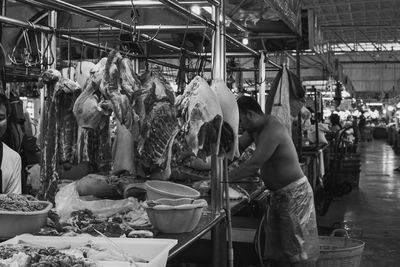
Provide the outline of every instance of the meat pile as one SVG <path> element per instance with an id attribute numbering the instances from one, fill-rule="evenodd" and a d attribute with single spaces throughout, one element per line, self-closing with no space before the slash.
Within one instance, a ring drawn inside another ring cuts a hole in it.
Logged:
<path id="1" fill-rule="evenodd" d="M 0 246 L 0 266 L 30 266 L 34 267 L 47 266 L 69 266 L 90 267 L 97 266 L 94 262 L 83 258 L 79 258 L 79 259 L 74 256 L 63 253 L 56 249 L 52 247 L 41 247 L 28 244 L 18 244 L 14 245 L 9 244 Z"/>
<path id="2" fill-rule="evenodd" d="M 118 237 L 125 236 L 130 238 L 141 237 L 153 237 L 152 227 L 147 216 L 147 214 L 143 208 L 140 208 L 135 210 L 131 210 L 127 212 L 118 213 L 106 218 L 101 218 L 94 215 L 93 212 L 87 209 L 74 211 L 71 213 L 70 217 L 66 222 L 60 223 L 58 215 L 52 212 L 49 213 L 49 219 L 46 226 L 34 235 L 53 236 L 73 236 L 86 233 L 95 236 L 99 236 L 99 232 L 108 237 Z"/>
<path id="3" fill-rule="evenodd" d="M 35 211 L 42 210 L 47 206 L 40 203 L 30 201 L 28 198 L 22 195 L 12 194 L 3 194 L 1 195 L 0 196 L 0 211 L 15 211 L 30 212 Z"/>

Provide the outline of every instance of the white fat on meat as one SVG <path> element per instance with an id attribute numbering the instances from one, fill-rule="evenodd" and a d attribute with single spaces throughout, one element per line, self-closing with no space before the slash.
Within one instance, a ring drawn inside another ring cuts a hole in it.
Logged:
<path id="1" fill-rule="evenodd" d="M 214 142 L 218 141 L 222 124 L 222 111 L 216 95 L 205 80 L 201 76 L 196 76 L 185 89 L 184 93 L 177 98 L 176 106 L 181 117 L 184 121 L 183 130 L 184 131 L 187 144 L 195 155 L 198 156 L 198 151 L 206 148 L 209 153 L 211 143 L 207 143 L 206 140 L 215 139 L 210 141 L 214 143 Z M 202 126 L 207 124 L 211 127 L 206 130 L 201 132 Z"/>
<path id="2" fill-rule="evenodd" d="M 63 68 L 61 71 L 62 77 L 67 78 L 72 80 L 73 78 L 74 80 L 75 74 L 75 69 L 74 67 L 70 67 L 68 68 Z"/>
<path id="3" fill-rule="evenodd" d="M 127 171 L 132 174 L 136 174 L 135 159 L 135 151 L 134 146 L 135 138 L 131 131 L 129 130 L 117 120 L 116 124 L 117 126 L 116 133 L 116 137 L 113 145 L 112 154 L 112 158 L 113 162 L 112 167 L 112 173 L 119 173 L 123 171 Z"/>
<path id="4" fill-rule="evenodd" d="M 105 111 L 100 104 L 100 95 L 104 95 L 104 93 L 101 89 L 101 81 L 104 75 L 104 71 L 107 59 L 108 58 L 102 58 L 96 65 L 93 64 L 89 71 L 90 78 L 86 80 L 83 90 L 75 102 L 73 112 L 75 116 L 80 127 L 85 128 L 94 129 L 98 127 L 103 118 Z"/>
<path id="5" fill-rule="evenodd" d="M 97 89 L 95 83 L 90 79 L 86 84 L 82 92 L 78 97 L 74 103 L 73 112 L 77 121 L 78 125 L 84 128 L 94 129 L 98 127 L 102 118 L 103 114 L 98 106 L 100 100 L 97 94 L 96 95 Z"/>
<path id="6" fill-rule="evenodd" d="M 91 70 L 95 65 L 94 63 L 86 61 L 81 61 L 83 62 L 79 62 L 76 64 L 75 75 L 75 81 L 83 88 L 85 85 L 90 76 L 90 72 Z"/>
<path id="7" fill-rule="evenodd" d="M 228 140 L 232 142 L 230 142 L 230 148 L 226 153 L 226 157 L 231 160 L 235 157 L 239 157 L 238 137 L 239 123 L 239 111 L 235 96 L 229 88 L 228 88 L 223 80 L 212 80 L 211 88 L 217 96 L 220 104 L 223 116 L 223 121 L 227 123 L 230 126 L 233 133 L 233 140 Z M 224 130 L 221 133 L 221 141 L 229 139 L 224 136 Z M 231 137 L 228 138 L 231 139 Z"/>

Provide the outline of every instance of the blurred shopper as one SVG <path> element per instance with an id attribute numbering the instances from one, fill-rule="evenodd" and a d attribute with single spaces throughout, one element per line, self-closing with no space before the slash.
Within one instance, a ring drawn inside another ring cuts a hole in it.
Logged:
<path id="1" fill-rule="evenodd" d="M 331 123 L 330 127 L 331 131 L 336 133 L 340 131 L 342 128 L 342 126 L 340 122 L 340 116 L 337 114 L 333 113 L 330 117 L 330 123 Z"/>

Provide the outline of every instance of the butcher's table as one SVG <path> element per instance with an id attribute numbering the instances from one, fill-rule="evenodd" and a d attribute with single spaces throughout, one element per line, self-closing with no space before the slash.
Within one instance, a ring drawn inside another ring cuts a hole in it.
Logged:
<path id="1" fill-rule="evenodd" d="M 227 225 L 225 212 L 223 210 L 218 214 L 213 214 L 210 212 L 211 208 L 210 206 L 204 211 L 200 221 L 196 228 L 192 232 L 179 234 L 168 234 L 160 233 L 155 236 L 155 238 L 177 239 L 178 243 L 175 247 L 170 250 L 168 261 L 180 261 L 175 259 L 196 241 L 202 238 L 206 234 L 211 231 L 212 255 L 200 255 L 205 259 L 209 259 L 213 266 L 227 266 L 227 254 L 226 229 Z M 236 184 L 245 189 L 251 199 L 230 200 L 230 206 L 231 214 L 234 215 L 249 205 L 249 203 L 264 192 L 265 188 L 262 183 L 251 181 L 242 180 Z M 204 197 L 210 205 L 211 202 L 209 197 Z M 198 250 L 198 254 L 205 253 Z"/>

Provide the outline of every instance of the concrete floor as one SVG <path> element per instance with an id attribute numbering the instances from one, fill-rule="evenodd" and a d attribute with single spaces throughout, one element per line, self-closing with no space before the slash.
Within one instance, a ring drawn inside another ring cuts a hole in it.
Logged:
<path id="1" fill-rule="evenodd" d="M 400 267 L 400 173 L 393 170 L 400 166 L 400 156 L 396 155 L 391 147 L 383 140 L 375 140 L 371 142 L 364 142 L 360 144 L 362 171 L 361 171 L 359 188 L 344 196 L 333 200 L 326 215 L 317 218 L 319 226 L 331 226 L 333 223 L 338 222 L 349 229 L 349 231 L 353 236 L 363 240 L 366 244 L 363 256 L 361 267 Z"/>

